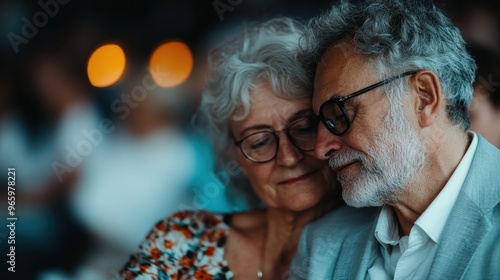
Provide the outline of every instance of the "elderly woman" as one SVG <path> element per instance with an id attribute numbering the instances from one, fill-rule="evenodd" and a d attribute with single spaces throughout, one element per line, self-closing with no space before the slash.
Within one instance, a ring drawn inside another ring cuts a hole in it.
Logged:
<path id="1" fill-rule="evenodd" d="M 254 24 L 237 37 L 211 52 L 209 60 L 212 72 L 199 109 L 199 119 L 205 122 L 206 131 L 211 138 L 215 149 L 222 160 L 236 160 L 246 181 L 238 181 L 240 186 L 248 184 L 265 206 L 256 210 L 223 215 L 201 211 L 185 211 L 176 213 L 156 225 L 141 248 L 140 252 L 133 255 L 122 271 L 124 279 L 215 279 L 284 279 L 296 250 L 299 237 L 305 225 L 341 203 L 341 199 L 336 190 L 336 181 L 326 162 L 315 159 L 312 154 L 316 138 L 317 122 L 311 108 L 310 82 L 299 67 L 295 56 L 302 30 L 302 24 L 290 18 L 278 18 Z"/>

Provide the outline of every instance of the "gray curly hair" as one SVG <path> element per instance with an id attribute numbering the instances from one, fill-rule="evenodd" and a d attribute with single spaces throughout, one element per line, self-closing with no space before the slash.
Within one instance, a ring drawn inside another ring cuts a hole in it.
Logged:
<path id="1" fill-rule="evenodd" d="M 447 99 L 447 114 L 452 123 L 459 125 L 461 129 L 466 130 L 470 127 L 467 111 L 471 101 L 473 90 L 472 85 L 475 76 L 476 66 L 474 61 L 466 50 L 466 45 L 458 28 L 454 26 L 451 20 L 430 1 L 414 0 L 374 0 L 356 1 L 340 0 L 326 12 L 308 22 L 306 34 L 301 41 L 301 50 L 300 59 L 310 78 L 314 76 L 317 64 L 327 49 L 342 44 L 343 40 L 351 38 L 358 51 L 363 54 L 377 66 L 380 77 L 398 74 L 408 70 L 428 69 L 432 71 L 439 77 L 443 91 Z M 394 88 L 402 89 L 404 80 L 392 83 Z M 402 91 L 392 90 L 386 94 L 396 94 Z M 394 98 L 402 98 L 400 94 Z"/>
<path id="2" fill-rule="evenodd" d="M 299 38 L 303 35 L 304 25 L 298 20 L 286 17 L 279 17 L 260 21 L 247 23 L 239 34 L 231 40 L 224 42 L 210 52 L 208 60 L 210 73 L 208 77 L 206 90 L 202 93 L 201 103 L 194 117 L 195 127 L 209 139 L 215 151 L 219 168 L 224 165 L 224 161 L 230 160 L 234 156 L 230 153 L 233 149 L 228 148 L 233 145 L 229 128 L 229 120 L 243 120 L 248 114 L 251 104 L 250 92 L 254 90 L 263 82 L 268 82 L 276 96 L 288 98 L 300 98 L 311 97 L 310 80 L 299 63 L 297 58 Z M 231 185 L 248 190 L 249 184 L 248 180 L 241 176 L 236 176 Z"/>

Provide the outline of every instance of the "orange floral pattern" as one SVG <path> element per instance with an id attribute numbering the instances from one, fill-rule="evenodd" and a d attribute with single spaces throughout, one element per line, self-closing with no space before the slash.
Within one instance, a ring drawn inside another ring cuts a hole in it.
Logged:
<path id="1" fill-rule="evenodd" d="M 121 270 L 122 279 L 149 279 L 182 280 L 192 279 L 201 280 L 214 280 L 233 279 L 233 274 L 223 257 L 226 238 L 229 232 L 230 215 L 215 214 L 203 211 L 181 211 L 173 214 L 164 220 L 156 224 L 148 235 L 144 243 L 139 247 L 140 251 L 132 255 L 129 261 Z"/>

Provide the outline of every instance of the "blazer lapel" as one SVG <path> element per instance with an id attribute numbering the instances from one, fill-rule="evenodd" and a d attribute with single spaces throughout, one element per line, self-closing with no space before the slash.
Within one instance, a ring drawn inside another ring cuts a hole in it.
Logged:
<path id="1" fill-rule="evenodd" d="M 483 212 L 467 197 L 462 193 L 447 223 L 447 226 L 442 234 L 442 238 L 439 242 L 436 256 L 429 275 L 429 279 L 452 279 L 459 278 L 463 274 L 480 244 L 492 226 L 491 222 L 485 217 Z"/>
<path id="2" fill-rule="evenodd" d="M 493 217 L 488 214 L 495 205 L 499 202 L 500 194 L 500 188 L 498 188 L 498 184 L 500 177 L 498 170 L 500 163 L 498 150 L 486 141 L 479 135 L 477 135 L 479 139 L 477 148 L 467 176 L 461 190 L 447 223 L 442 233 L 438 246 L 437 252 L 429 276 L 430 279 L 442 279 L 459 278 L 463 275 L 476 251 L 487 234 L 493 227 Z"/>

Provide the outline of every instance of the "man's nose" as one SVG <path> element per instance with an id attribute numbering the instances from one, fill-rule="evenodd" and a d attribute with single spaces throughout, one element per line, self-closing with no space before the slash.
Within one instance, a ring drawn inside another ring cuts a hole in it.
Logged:
<path id="1" fill-rule="evenodd" d="M 314 153 L 317 158 L 323 160 L 328 159 L 332 156 L 334 152 L 340 150 L 341 146 L 341 142 L 338 136 L 333 134 L 325 127 L 323 123 L 320 123 L 318 127 L 317 137 L 316 142 Z"/>

